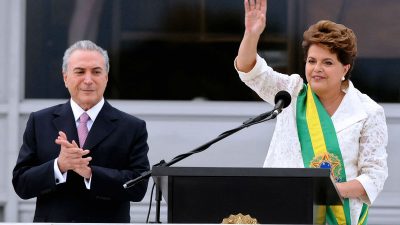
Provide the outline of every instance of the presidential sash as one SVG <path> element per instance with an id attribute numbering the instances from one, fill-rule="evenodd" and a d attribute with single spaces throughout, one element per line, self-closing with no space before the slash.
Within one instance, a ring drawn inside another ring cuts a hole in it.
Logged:
<path id="1" fill-rule="evenodd" d="M 346 182 L 346 174 L 341 152 L 333 123 L 329 115 L 324 108 L 316 95 L 311 90 L 310 86 L 305 85 L 299 94 L 297 101 L 297 107 L 296 116 L 298 133 L 304 165 L 307 168 L 329 168 L 333 179 L 337 182 Z M 349 199 L 345 197 L 343 205 L 337 206 L 327 206 L 319 210 L 317 217 L 320 222 L 326 222 L 331 225 L 341 225 L 345 224 L 350 225 L 351 223 Z M 358 224 L 363 225 L 367 223 L 368 211 L 368 206 L 364 203 Z"/>

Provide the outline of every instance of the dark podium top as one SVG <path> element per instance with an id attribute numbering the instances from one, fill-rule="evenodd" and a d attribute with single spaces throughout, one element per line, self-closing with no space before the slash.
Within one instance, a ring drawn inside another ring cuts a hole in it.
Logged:
<path id="1" fill-rule="evenodd" d="M 168 207 L 168 223 L 219 223 L 231 214 L 248 214 L 263 224 L 315 224 L 315 210 L 320 205 L 340 205 L 342 202 L 330 177 L 330 169 L 292 168 L 220 168 L 198 167 L 153 167 L 152 175 L 157 185 L 161 190 Z"/>

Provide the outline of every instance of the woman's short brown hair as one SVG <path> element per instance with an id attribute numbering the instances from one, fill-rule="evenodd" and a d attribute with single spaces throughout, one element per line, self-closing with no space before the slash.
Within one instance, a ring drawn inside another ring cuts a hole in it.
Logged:
<path id="1" fill-rule="evenodd" d="M 307 58 L 309 47 L 314 44 L 318 44 L 322 45 L 326 47 L 333 53 L 337 55 L 339 61 L 344 65 L 350 64 L 350 68 L 345 77 L 347 81 L 350 77 L 350 72 L 352 71 L 357 53 L 357 43 L 356 37 L 353 31 L 342 24 L 338 24 L 328 20 L 322 20 L 311 26 L 304 32 L 302 45 L 305 59 Z"/>

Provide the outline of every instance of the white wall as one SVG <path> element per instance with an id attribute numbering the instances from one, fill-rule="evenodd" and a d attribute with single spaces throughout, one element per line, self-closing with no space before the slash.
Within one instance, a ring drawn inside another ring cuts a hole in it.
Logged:
<path id="1" fill-rule="evenodd" d="M 24 63 L 23 56 L 24 42 L 23 40 L 24 36 L 22 32 L 24 29 L 24 6 L 23 1 L 2 0 L 0 3 L 0 28 L 1 32 L 0 45 L 0 90 L 0 129 L 3 133 L 0 137 L 2 145 L 0 152 L 2 156 L 1 161 L 0 195 L 0 203 L 4 208 L 4 216 L 6 221 L 17 221 L 17 214 L 18 200 L 11 186 L 11 173 L 13 165 L 15 162 L 17 152 L 14 150 L 18 148 L 19 142 L 19 138 L 18 134 L 19 128 L 19 114 L 18 109 L 22 83 L 20 79 L 24 73 L 23 68 Z"/>

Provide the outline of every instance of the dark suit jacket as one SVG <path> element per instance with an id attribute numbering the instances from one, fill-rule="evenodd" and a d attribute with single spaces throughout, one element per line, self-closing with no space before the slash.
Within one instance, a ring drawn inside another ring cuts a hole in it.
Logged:
<path id="1" fill-rule="evenodd" d="M 64 131 L 70 141 L 74 140 L 78 143 L 77 128 L 69 102 L 35 112 L 30 115 L 23 138 L 23 143 L 20 150 L 16 165 L 13 171 L 13 185 L 16 192 L 21 198 L 26 199 L 37 197 L 34 222 L 103 222 L 114 223 L 119 222 L 130 223 L 130 201 L 141 201 L 147 189 L 147 180 L 127 190 L 122 187 L 124 183 L 138 176 L 143 172 L 149 170 L 147 136 L 146 125 L 144 121 L 120 111 L 113 107 L 106 101 L 93 124 L 86 140 L 84 148 L 90 150 L 92 174 L 91 189 L 87 190 L 82 177 L 72 171 L 68 171 L 66 183 L 56 185 L 53 166 L 54 159 L 58 157 L 60 150 L 60 146 L 54 143 L 59 131 Z"/>

